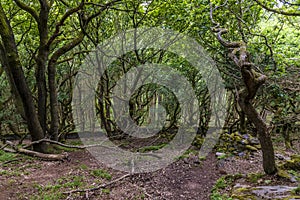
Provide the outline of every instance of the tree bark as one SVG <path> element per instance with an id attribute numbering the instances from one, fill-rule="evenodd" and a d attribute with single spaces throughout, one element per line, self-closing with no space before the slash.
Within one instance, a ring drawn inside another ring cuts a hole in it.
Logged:
<path id="1" fill-rule="evenodd" d="M 55 75 L 56 77 L 56 67 L 58 58 L 75 47 L 80 43 L 81 43 L 84 37 L 83 33 L 81 33 L 69 43 L 60 48 L 56 51 L 54 52 L 49 61 L 48 66 L 48 81 L 50 97 L 50 109 L 51 119 L 50 132 L 50 136 L 56 141 L 58 141 L 59 121 L 58 102 L 57 88 Z"/>
<path id="2" fill-rule="evenodd" d="M 39 44 L 39 49 L 38 54 L 36 60 L 37 67 L 36 72 L 36 78 L 38 90 L 38 112 L 39 120 L 41 124 L 43 130 L 46 134 L 47 126 L 47 95 L 46 74 L 46 67 L 49 54 L 49 48 L 47 44 L 48 40 L 48 25 L 49 11 L 50 7 L 49 6 L 46 2 L 41 0 L 40 3 L 40 11 L 37 23 L 38 23 L 39 39 L 40 39 Z"/>
<path id="3" fill-rule="evenodd" d="M 2 51 L 3 56 L 7 62 L 7 67 L 6 72 L 11 79 L 11 88 L 15 87 L 19 94 L 21 99 L 24 110 L 25 116 L 27 121 L 28 129 L 31 135 L 33 141 L 43 139 L 44 137 L 44 133 L 40 123 L 39 122 L 38 117 L 35 111 L 35 107 L 33 102 L 33 98 L 30 90 L 27 84 L 22 67 L 20 62 L 16 44 L 13 32 L 10 24 L 6 16 L 1 4 L 0 5 L 0 31 L 3 53 Z M 46 151 L 46 147 L 45 143 L 42 143 L 34 145 L 34 149 L 37 151 L 44 152 Z"/>
<path id="4" fill-rule="evenodd" d="M 277 172 L 275 161 L 274 151 L 273 147 L 272 140 L 268 131 L 268 129 L 265 123 L 259 114 L 250 102 L 241 94 L 238 100 L 238 102 L 241 108 L 245 113 L 250 121 L 254 124 L 257 130 L 258 135 L 262 150 L 263 156 L 263 167 L 266 174 L 273 174 Z"/>
<path id="5" fill-rule="evenodd" d="M 254 64 L 250 62 L 249 56 L 251 56 L 247 50 L 247 45 L 243 42 L 233 42 L 227 41 L 221 36 L 228 32 L 228 30 L 220 27 L 220 24 L 214 21 L 213 16 L 213 9 L 211 5 L 210 15 L 211 21 L 215 25 L 211 30 L 216 33 L 218 41 L 226 48 L 230 51 L 229 56 L 235 65 L 239 67 L 241 72 L 245 88 L 241 90 L 238 94 L 238 102 L 242 110 L 246 115 L 249 120 L 254 124 L 258 132 L 258 137 L 261 145 L 263 157 L 263 167 L 266 174 L 275 174 L 277 171 L 275 160 L 274 151 L 271 137 L 268 131 L 267 126 L 259 114 L 253 106 L 252 101 L 255 97 L 258 90 L 267 79 L 266 76 L 254 70 Z"/>

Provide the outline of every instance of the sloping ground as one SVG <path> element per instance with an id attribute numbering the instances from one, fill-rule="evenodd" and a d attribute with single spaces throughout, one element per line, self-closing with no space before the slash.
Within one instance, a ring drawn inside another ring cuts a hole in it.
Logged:
<path id="1" fill-rule="evenodd" d="M 69 161 L 59 162 L 48 162 L 21 156 L 17 156 L 12 162 L 1 165 L 0 172 L 0 200 L 13 199 L 114 199 L 118 200 L 125 199 L 197 199 L 209 199 L 210 192 L 215 182 L 221 175 L 216 166 L 217 161 L 214 155 L 209 155 L 207 159 L 200 163 L 197 159 L 192 157 L 177 161 L 166 168 L 152 173 L 132 175 L 104 189 L 97 190 L 93 192 L 66 194 L 62 194 L 64 192 L 80 188 L 91 188 L 104 183 L 109 182 L 125 174 L 126 173 L 111 170 L 99 163 L 86 151 L 78 151 L 70 152 Z"/>

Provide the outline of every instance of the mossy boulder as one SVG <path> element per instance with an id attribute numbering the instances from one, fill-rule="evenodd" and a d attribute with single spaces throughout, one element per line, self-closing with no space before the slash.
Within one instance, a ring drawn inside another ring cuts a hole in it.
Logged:
<path id="1" fill-rule="evenodd" d="M 222 133 L 220 138 L 220 142 L 218 151 L 231 152 L 235 154 L 239 154 L 239 152 L 250 151 L 248 152 L 257 151 L 262 148 L 261 147 L 258 139 L 248 134 L 241 134 L 238 132 L 234 132 L 230 134 L 228 133 Z"/>
<path id="2" fill-rule="evenodd" d="M 259 150 L 255 147 L 250 145 L 246 145 L 245 148 L 248 150 L 254 151 L 258 151 Z"/>
<path id="3" fill-rule="evenodd" d="M 291 158 L 291 160 L 286 160 L 286 162 L 280 166 L 280 168 L 288 170 L 291 170 L 300 171 L 300 155 L 292 155 Z"/>

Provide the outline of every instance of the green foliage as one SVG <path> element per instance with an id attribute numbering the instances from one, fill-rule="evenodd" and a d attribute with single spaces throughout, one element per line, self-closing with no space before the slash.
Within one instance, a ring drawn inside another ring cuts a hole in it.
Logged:
<path id="1" fill-rule="evenodd" d="M 93 177 L 98 177 L 103 178 L 109 180 L 111 180 L 112 177 L 113 176 L 106 171 L 101 169 L 97 169 L 92 171 L 91 170 L 91 175 L 95 176 Z"/>
<path id="2" fill-rule="evenodd" d="M 281 166 L 280 164 L 280 168 L 287 170 L 300 171 L 300 155 L 299 155 L 295 154 L 297 155 L 292 155 L 291 158 L 291 160 L 286 160 Z"/>
<path id="3" fill-rule="evenodd" d="M 156 151 L 162 148 L 168 144 L 163 143 L 163 144 L 151 146 L 146 146 L 139 149 L 139 152 L 143 153 L 151 151 Z"/>
<path id="4" fill-rule="evenodd" d="M 2 150 L 0 150 L 0 162 L 5 162 L 13 160 L 16 156 L 16 154 L 10 153 L 8 153 Z"/>
<path id="5" fill-rule="evenodd" d="M 300 183 L 297 188 L 292 191 L 292 193 L 296 195 L 300 195 Z"/>
<path id="6" fill-rule="evenodd" d="M 251 182 L 254 183 L 258 183 L 256 182 L 264 176 L 264 174 L 262 173 L 250 173 L 247 175 L 247 179 Z"/>
<path id="7" fill-rule="evenodd" d="M 86 170 L 88 169 L 88 166 L 84 164 L 81 164 L 79 167 L 81 168 L 79 169 Z"/>
<path id="8" fill-rule="evenodd" d="M 56 180 L 54 184 L 41 185 L 37 184 L 33 186 L 38 192 L 38 194 L 31 196 L 30 199 L 38 200 L 39 199 L 51 199 L 57 200 L 66 198 L 66 195 L 62 193 L 67 189 L 73 189 L 82 187 L 86 185 L 87 184 L 83 182 L 84 180 L 85 179 L 81 176 L 72 176 L 68 177 L 63 177 Z"/>
<path id="9" fill-rule="evenodd" d="M 106 194 L 110 194 L 110 189 L 105 189 L 107 188 L 103 189 L 102 190 L 101 189 L 102 193 Z"/>
<path id="10" fill-rule="evenodd" d="M 230 188 L 236 179 L 238 179 L 242 177 L 242 175 L 241 174 L 238 174 L 234 175 L 229 175 L 223 176 L 217 180 L 211 191 L 211 194 L 210 199 L 215 200 L 222 200 L 224 199 L 231 200 L 233 199 L 226 194 L 222 194 L 221 191 L 224 190 L 229 187 Z"/>

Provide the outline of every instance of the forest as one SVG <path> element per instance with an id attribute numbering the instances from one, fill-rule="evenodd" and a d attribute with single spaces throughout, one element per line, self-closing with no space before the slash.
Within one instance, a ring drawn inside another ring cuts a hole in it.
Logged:
<path id="1" fill-rule="evenodd" d="M 69 1 L 65 0 L 1 0 L 0 7 L 0 199 L 153 199 L 229 200 L 292 199 L 300 199 L 300 0 L 90 0 Z"/>

